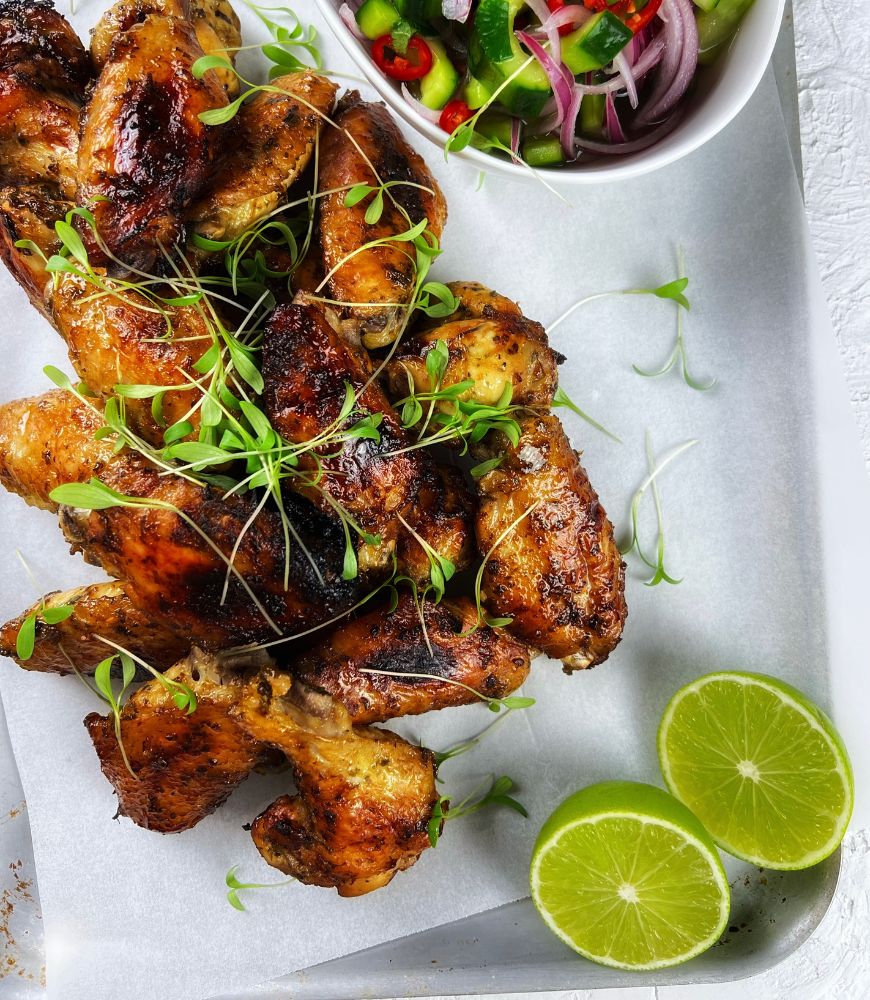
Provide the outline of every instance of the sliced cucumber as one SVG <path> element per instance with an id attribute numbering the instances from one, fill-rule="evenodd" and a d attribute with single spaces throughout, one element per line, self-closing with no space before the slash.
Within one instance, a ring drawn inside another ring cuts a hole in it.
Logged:
<path id="1" fill-rule="evenodd" d="M 432 54 L 433 62 L 430 71 L 420 79 L 420 101 L 427 107 L 434 110 L 441 109 L 450 100 L 459 84 L 459 75 L 446 51 L 445 47 L 439 39 L 431 38 L 425 38 Z"/>
<path id="2" fill-rule="evenodd" d="M 428 28 L 433 20 L 441 15 L 441 0 L 396 0 L 396 7 L 403 18 L 418 28 Z"/>
<path id="3" fill-rule="evenodd" d="M 522 145 L 522 157 L 526 163 L 533 167 L 543 167 L 563 164 L 565 159 L 560 140 L 553 137 L 540 137 L 527 139 Z"/>
<path id="4" fill-rule="evenodd" d="M 463 87 L 462 96 L 471 110 L 476 110 L 486 104 L 493 92 L 493 88 L 483 81 L 471 75 Z"/>
<path id="5" fill-rule="evenodd" d="M 720 0 L 693 0 L 694 4 L 703 11 L 708 12 L 714 9 L 718 4 Z"/>
<path id="6" fill-rule="evenodd" d="M 356 21 L 361 31 L 368 39 L 373 40 L 390 33 L 401 17 L 398 11 L 389 0 L 366 0 L 356 13 Z"/>
<path id="7" fill-rule="evenodd" d="M 510 118 L 504 115 L 496 114 L 483 114 L 475 126 L 475 131 L 479 133 L 486 138 L 497 142 L 504 146 L 510 148 L 512 128 L 512 123 Z"/>
<path id="8" fill-rule="evenodd" d="M 517 76 L 498 94 L 497 100 L 512 112 L 526 119 L 533 119 L 539 115 L 551 92 L 550 84 L 545 72 L 536 61 L 529 62 L 529 56 L 522 50 L 513 33 L 514 18 L 523 5 L 522 0 L 481 0 L 469 42 L 469 66 L 473 75 L 490 87 L 493 92 L 518 70 Z"/>
<path id="9" fill-rule="evenodd" d="M 609 11 L 602 11 L 591 18 L 580 27 L 563 38 L 561 44 L 562 60 L 575 76 L 579 74 L 601 68 L 609 63 L 622 51 L 633 36 L 632 31 L 617 17 Z"/>
<path id="10" fill-rule="evenodd" d="M 605 96 L 601 94 L 588 94 L 583 97 L 580 108 L 580 128 L 582 133 L 591 138 L 602 138 L 605 115 Z"/>
<path id="11" fill-rule="evenodd" d="M 745 14 L 752 5 L 753 0 L 720 0 L 713 10 L 698 15 L 697 20 L 700 56 L 699 61 L 704 64 L 712 62 L 718 54 L 731 40 Z"/>

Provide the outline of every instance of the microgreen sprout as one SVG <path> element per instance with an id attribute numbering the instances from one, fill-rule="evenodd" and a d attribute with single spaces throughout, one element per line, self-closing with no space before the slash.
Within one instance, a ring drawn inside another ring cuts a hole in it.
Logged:
<path id="1" fill-rule="evenodd" d="M 684 321 L 683 310 L 678 310 L 676 321 L 676 338 L 671 352 L 661 367 L 656 370 L 645 370 L 636 365 L 631 366 L 635 372 L 645 378 L 655 378 L 667 374 L 679 362 L 681 375 L 685 383 L 691 388 L 697 391 L 707 391 L 713 388 L 717 382 L 715 378 L 702 382 L 692 376 L 689 371 L 685 344 L 683 327 Z"/>
<path id="2" fill-rule="evenodd" d="M 35 649 L 35 643 L 37 622 L 41 621 L 47 625 L 56 625 L 68 619 L 74 612 L 73 607 L 67 604 L 47 606 L 45 597 L 41 597 L 38 608 L 27 615 L 22 622 L 16 637 L 16 654 L 19 660 L 25 662 L 32 657 Z M 16 555 L 33 584 L 35 589 L 40 589 L 36 576 L 20 551 L 16 549 Z"/>
<path id="3" fill-rule="evenodd" d="M 528 697 L 516 695 L 511 695 L 501 698 L 496 698 L 489 696 L 462 682 L 451 678 L 423 672 L 395 671 L 373 668 L 360 668 L 361 672 L 369 674 L 394 677 L 400 679 L 408 678 L 430 680 L 440 683 L 458 687 L 468 692 L 485 704 L 489 710 L 496 714 L 506 710 L 516 710 L 530 707 L 535 704 L 535 699 Z"/>
<path id="4" fill-rule="evenodd" d="M 163 687 L 170 696 L 178 709 L 189 715 L 196 711 L 198 703 L 195 692 L 186 684 L 172 680 L 161 673 L 143 659 L 112 640 L 94 633 L 95 639 L 113 648 L 121 657 L 123 666 L 125 658 L 140 665 Z"/>
<path id="5" fill-rule="evenodd" d="M 607 429 L 584 411 L 574 402 L 570 398 L 565 390 L 560 386 L 556 391 L 551 405 L 554 408 L 564 407 L 569 409 L 591 426 L 613 440 L 617 443 L 622 444 L 621 439 Z"/>
<path id="6" fill-rule="evenodd" d="M 281 887 L 293 883 L 295 879 L 289 879 L 274 883 L 244 883 L 239 881 L 236 876 L 239 866 L 237 865 L 229 869 L 225 877 L 225 882 L 228 889 L 226 896 L 227 900 L 231 906 L 240 911 L 246 910 L 238 895 L 238 891 Z"/>
<path id="7" fill-rule="evenodd" d="M 435 594 L 435 603 L 439 603 L 444 594 L 446 584 L 455 574 L 456 568 L 453 562 L 436 551 L 399 513 L 397 518 L 422 548 L 428 559 L 430 570 L 430 578 L 431 586 Z"/>
<path id="8" fill-rule="evenodd" d="M 646 586 L 654 586 L 664 581 L 674 586 L 682 581 L 668 574 L 664 567 L 665 544 L 664 522 L 658 485 L 658 478 L 667 466 L 684 452 L 698 443 L 697 438 L 687 441 L 671 450 L 656 464 L 653 453 L 651 437 L 647 431 L 645 438 L 645 445 L 648 473 L 633 497 L 630 506 L 630 538 L 620 549 L 625 556 L 634 550 L 645 565 L 653 571 L 653 576 L 646 582 Z M 647 556 L 641 544 L 639 534 L 639 508 L 647 488 L 651 488 L 656 515 L 657 527 L 654 561 Z"/>
<path id="9" fill-rule="evenodd" d="M 575 302 L 547 327 L 546 333 L 550 334 L 576 311 L 583 306 L 596 301 L 613 297 L 632 296 L 650 296 L 673 301 L 683 309 L 690 310 L 690 304 L 684 293 L 689 281 L 688 277 L 681 277 L 655 287 L 613 290 L 595 293 L 584 297 Z"/>
<path id="10" fill-rule="evenodd" d="M 489 784 L 479 786 L 455 806 L 451 808 L 449 796 L 441 796 L 435 804 L 427 829 L 431 846 L 436 847 L 439 841 L 443 823 L 473 814 L 487 807 L 498 806 L 510 808 L 524 817 L 528 817 L 528 811 L 519 801 L 508 794 L 514 789 L 515 782 L 507 776 L 489 779 Z"/>
<path id="11" fill-rule="evenodd" d="M 136 669 L 132 657 L 125 652 L 111 654 L 100 662 L 94 671 L 94 687 L 99 696 L 109 705 L 113 716 L 114 730 L 120 753 L 127 770 L 134 778 L 138 777 L 130 764 L 122 738 L 121 725 L 121 709 L 125 693 L 135 678 Z M 112 677 L 112 667 L 116 659 L 120 659 L 121 669 L 121 687 L 117 695 L 114 691 Z"/>
<path id="12" fill-rule="evenodd" d="M 513 712 L 531 707 L 536 703 L 534 698 L 516 695 L 512 695 L 498 700 L 498 705 L 489 707 L 498 713 L 498 717 L 474 736 L 464 739 L 442 751 L 434 751 L 436 769 L 440 768 L 446 761 L 462 755 L 470 751 L 480 744 L 486 736 L 490 733 Z M 437 775 L 435 779 L 440 780 Z"/>

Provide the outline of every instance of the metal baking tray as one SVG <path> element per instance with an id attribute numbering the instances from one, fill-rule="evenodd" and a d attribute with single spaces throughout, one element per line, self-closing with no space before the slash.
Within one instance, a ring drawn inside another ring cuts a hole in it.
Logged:
<path id="1" fill-rule="evenodd" d="M 755 975 L 777 964 L 798 949 L 818 926 L 835 893 L 840 866 L 839 851 L 821 865 L 803 872 L 771 873 L 733 862 L 729 869 L 732 885 L 732 914 L 728 931 L 714 948 L 688 965 L 651 974 L 632 974 L 599 967 L 579 959 L 547 930 L 527 899 L 289 975 L 219 1000 L 350 1000 L 366 997 L 398 997 L 607 988 L 733 981 Z M 14 867 L 2 873 L 6 888 L 0 920 L 0 933 L 8 965 L 0 973 L 0 992 L 11 1000 L 23 1000 L 44 994 L 41 925 L 23 796 L 0 714 L 0 852 L 14 859 Z M 793 35 L 789 5 L 773 62 L 798 179 L 801 173 Z M 817 374 L 818 411 L 843 390 L 834 377 L 826 381 Z M 828 588 L 838 585 L 829 567 Z"/>

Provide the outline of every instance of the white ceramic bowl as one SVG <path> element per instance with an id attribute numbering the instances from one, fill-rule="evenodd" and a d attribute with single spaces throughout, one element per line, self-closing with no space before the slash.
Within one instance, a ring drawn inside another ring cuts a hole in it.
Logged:
<path id="1" fill-rule="evenodd" d="M 696 85 L 687 103 L 684 117 L 673 130 L 653 146 L 633 154 L 582 160 L 563 167 L 542 169 L 550 182 L 572 186 L 607 182 L 639 176 L 669 164 L 692 152 L 720 132 L 742 109 L 756 89 L 770 60 L 783 14 L 785 0 L 756 0 L 746 15 L 730 48 L 710 66 L 700 67 Z M 341 0 L 314 0 L 337 38 L 390 108 L 416 130 L 443 149 L 446 135 L 438 126 L 427 121 L 403 99 L 398 84 L 383 75 L 372 60 L 367 44 L 355 38 L 337 15 Z M 461 152 L 452 154 L 472 163 L 479 169 L 530 179 L 529 170 L 506 159 L 467 147 Z"/>

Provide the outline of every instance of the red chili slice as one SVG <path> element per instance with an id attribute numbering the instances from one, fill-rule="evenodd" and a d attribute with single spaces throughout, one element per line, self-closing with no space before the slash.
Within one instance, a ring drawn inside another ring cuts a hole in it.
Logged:
<path id="1" fill-rule="evenodd" d="M 621 0 L 615 3 L 610 3 L 606 0 L 583 0 L 584 6 L 591 11 L 598 12 L 605 10 L 609 11 L 619 18 L 636 34 L 649 24 L 661 6 L 662 0 Z"/>
<path id="2" fill-rule="evenodd" d="M 406 51 L 403 55 L 396 51 L 391 34 L 386 34 L 374 41 L 372 48 L 372 57 L 379 68 L 390 78 L 401 81 L 418 80 L 427 74 L 432 66 L 433 59 L 431 50 L 425 40 L 420 35 L 414 35 L 409 39 Z"/>
<path id="3" fill-rule="evenodd" d="M 445 105 L 440 115 L 439 124 L 442 129 L 448 133 L 452 133 L 462 124 L 467 121 L 472 117 L 473 113 L 469 106 L 465 101 L 456 99 L 449 102 Z"/>

